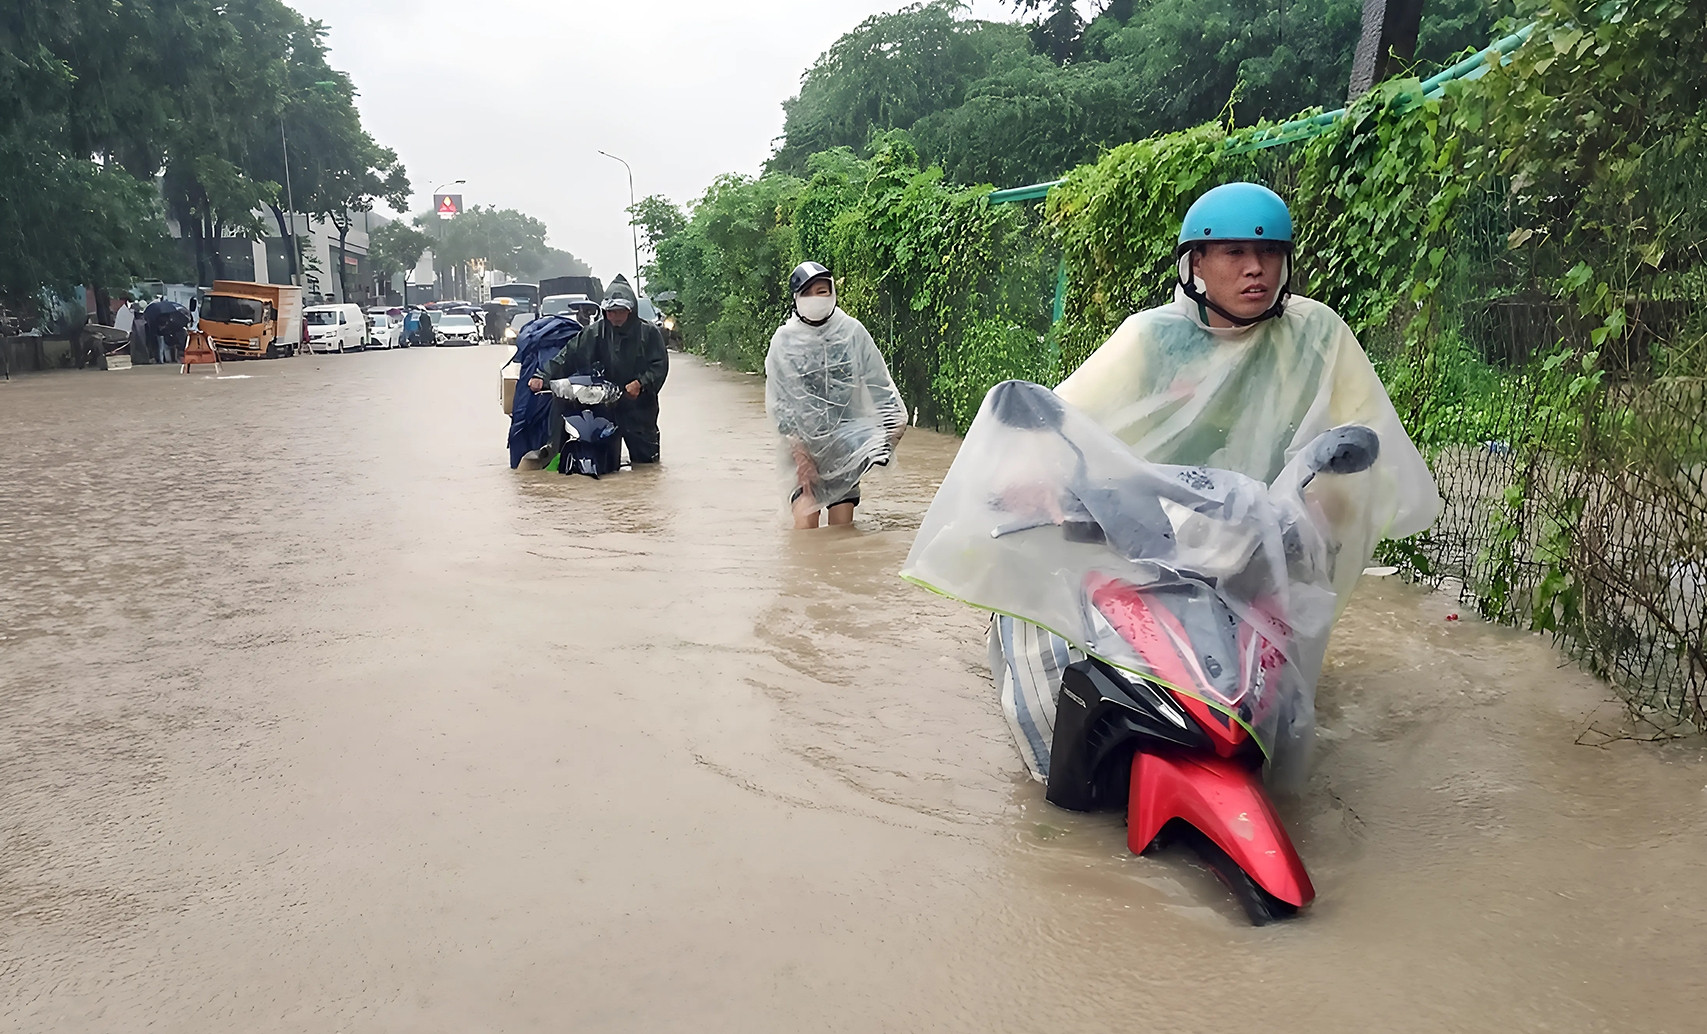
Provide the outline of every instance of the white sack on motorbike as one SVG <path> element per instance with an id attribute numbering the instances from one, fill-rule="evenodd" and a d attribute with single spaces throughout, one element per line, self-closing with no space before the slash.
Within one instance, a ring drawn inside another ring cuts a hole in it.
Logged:
<path id="1" fill-rule="evenodd" d="M 907 412 L 874 341 L 861 323 L 838 308 L 823 326 L 814 327 L 793 316 L 775 332 L 766 359 L 766 407 L 780 434 L 778 459 L 786 497 L 803 488 L 803 499 L 824 508 L 849 496 L 870 467 L 888 462 L 907 422 Z"/>
<path id="2" fill-rule="evenodd" d="M 548 387 L 557 397 L 588 406 L 600 406 L 610 404 L 622 395 L 621 387 L 603 381 L 588 382 L 587 378 L 567 377 L 551 380 Z"/>

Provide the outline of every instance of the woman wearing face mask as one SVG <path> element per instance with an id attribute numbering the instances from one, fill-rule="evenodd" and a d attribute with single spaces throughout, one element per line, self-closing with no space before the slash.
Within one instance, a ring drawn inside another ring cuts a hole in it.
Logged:
<path id="1" fill-rule="evenodd" d="M 766 361 L 768 412 L 780 433 L 779 459 L 795 529 L 818 528 L 821 510 L 829 510 L 829 525 L 850 525 L 860 498 L 860 479 L 870 467 L 888 464 L 907 423 L 907 412 L 876 344 L 861 322 L 838 308 L 831 272 L 816 262 L 804 262 L 791 273 L 789 286 L 794 299 L 794 315 L 774 333 Z"/>

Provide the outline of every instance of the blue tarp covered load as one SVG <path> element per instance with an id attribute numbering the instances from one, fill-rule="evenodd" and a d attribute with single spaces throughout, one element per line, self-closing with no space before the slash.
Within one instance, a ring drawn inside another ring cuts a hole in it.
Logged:
<path id="1" fill-rule="evenodd" d="M 538 373 L 543 364 L 550 360 L 581 332 L 581 325 L 571 317 L 552 315 L 533 320 L 526 325 L 517 337 L 516 352 L 511 361 L 518 364 L 520 369 L 512 406 L 512 424 L 508 439 L 511 468 L 517 468 L 526 453 L 540 449 L 550 441 L 550 416 L 552 396 L 548 393 L 535 394 L 528 387 L 528 381 Z"/>

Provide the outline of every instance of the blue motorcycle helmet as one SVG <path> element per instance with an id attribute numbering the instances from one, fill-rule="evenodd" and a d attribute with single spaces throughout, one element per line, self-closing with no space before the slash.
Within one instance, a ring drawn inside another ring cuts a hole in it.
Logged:
<path id="1" fill-rule="evenodd" d="M 1250 182 L 1233 182 L 1214 187 L 1199 197 L 1190 207 L 1181 226 L 1176 253 L 1179 286 L 1189 298 L 1240 327 L 1247 326 L 1282 315 L 1290 289 L 1294 241 L 1292 220 L 1285 202 L 1269 188 Z M 1256 318 L 1241 318 L 1230 313 L 1208 298 L 1198 285 L 1191 271 L 1191 256 L 1194 250 L 1210 242 L 1279 242 L 1284 248 L 1286 260 L 1282 279 L 1271 307 Z"/>

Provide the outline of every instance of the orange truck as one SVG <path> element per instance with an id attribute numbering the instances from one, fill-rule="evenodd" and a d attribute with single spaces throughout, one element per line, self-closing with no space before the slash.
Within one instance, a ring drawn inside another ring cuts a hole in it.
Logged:
<path id="1" fill-rule="evenodd" d="M 301 288 L 295 286 L 218 280 L 202 300 L 199 327 L 208 337 L 220 358 L 277 358 L 296 354 L 303 342 L 303 301 Z"/>

